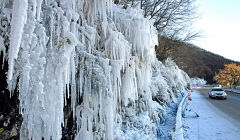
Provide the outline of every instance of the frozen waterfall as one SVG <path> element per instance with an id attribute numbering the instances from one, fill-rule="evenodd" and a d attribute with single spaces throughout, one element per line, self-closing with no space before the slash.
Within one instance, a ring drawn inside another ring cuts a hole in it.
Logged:
<path id="1" fill-rule="evenodd" d="M 173 61 L 168 60 L 164 63 L 158 61 L 155 56 L 155 46 L 158 42 L 157 37 L 157 32 L 153 25 L 153 21 L 144 17 L 141 10 L 136 8 L 130 8 L 124 9 L 122 5 L 115 5 L 113 0 L 1 0 L 0 5 L 0 50 L 8 62 L 8 75 L 7 80 L 9 90 L 13 93 L 16 88 L 18 89 L 20 101 L 20 112 L 23 117 L 23 122 L 21 128 L 21 139 L 46 140 L 59 140 L 62 136 L 62 128 L 66 123 L 63 109 L 66 105 L 70 104 L 76 126 L 75 140 L 100 140 L 127 139 L 128 136 L 124 130 L 134 129 L 143 130 L 143 135 L 147 135 L 151 139 L 157 139 L 157 125 L 164 114 L 165 108 L 176 99 L 180 92 L 185 90 L 190 82 L 190 79 L 186 73 L 179 69 Z M 143 138 L 140 134 L 135 138 L 139 139 Z M 9 36 L 9 40 L 5 39 Z M 70 99 L 70 103 L 66 101 Z"/>

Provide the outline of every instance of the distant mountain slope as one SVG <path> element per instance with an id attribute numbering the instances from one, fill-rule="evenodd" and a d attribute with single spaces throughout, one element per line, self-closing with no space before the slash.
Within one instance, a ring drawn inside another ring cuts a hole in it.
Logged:
<path id="1" fill-rule="evenodd" d="M 169 39 L 161 36 L 159 36 L 159 45 L 160 46 L 156 47 L 156 51 L 158 59 L 162 61 L 168 57 L 171 57 L 181 69 L 188 73 L 189 76 L 193 77 L 197 77 L 204 78 L 209 83 L 213 83 L 213 78 L 214 76 L 219 70 L 220 69 L 224 68 L 224 64 L 226 64 L 234 62 L 236 62 L 229 59 L 227 59 L 221 56 L 205 50 L 191 44 L 184 43 L 180 41 L 174 40 Z"/>

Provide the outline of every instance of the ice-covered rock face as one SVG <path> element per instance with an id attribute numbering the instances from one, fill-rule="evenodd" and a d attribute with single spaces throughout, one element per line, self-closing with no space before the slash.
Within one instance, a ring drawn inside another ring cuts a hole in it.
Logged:
<path id="1" fill-rule="evenodd" d="M 23 117 L 23 122 L 21 128 L 21 139 L 61 139 L 62 127 L 64 124 L 64 115 L 63 108 L 67 103 L 66 99 L 71 98 L 71 109 L 77 125 L 75 139 L 106 139 L 111 140 L 118 137 L 120 133 L 122 124 L 129 128 L 131 126 L 126 124 L 126 119 L 141 114 L 145 114 L 145 120 L 151 121 L 154 124 L 138 129 L 148 129 L 152 136 L 157 136 L 156 125 L 160 106 L 153 101 L 151 97 L 161 98 L 168 105 L 174 98 L 175 90 L 184 90 L 187 82 L 183 81 L 187 78 L 186 74 L 179 70 L 174 63 L 169 62 L 164 65 L 157 61 L 155 55 L 154 48 L 157 43 L 157 34 L 152 21 L 143 17 L 141 10 L 128 8 L 130 9 L 125 10 L 120 6 L 114 5 L 112 0 L 18 0 L 10 1 L 4 0 L 0 2 L 0 18 L 1 22 L 0 31 L 0 51 L 4 51 L 3 56 L 7 55 L 9 67 L 7 80 L 9 86 L 9 90 L 13 92 L 17 86 L 20 98 L 20 112 Z M 114 131 L 115 126 L 120 126 L 119 129 Z M 152 71 L 155 65 L 154 74 Z M 10 43 L 7 39 L 9 35 Z M 151 77 L 155 74 L 155 79 Z M 133 120 L 128 123 L 136 122 Z M 8 54 L 5 53 L 8 48 Z"/>
<path id="2" fill-rule="evenodd" d="M 199 78 L 198 78 L 194 77 L 196 78 L 191 78 L 192 85 L 195 87 L 200 87 L 205 85 L 206 83 L 207 85 L 207 81 L 203 79 Z"/>

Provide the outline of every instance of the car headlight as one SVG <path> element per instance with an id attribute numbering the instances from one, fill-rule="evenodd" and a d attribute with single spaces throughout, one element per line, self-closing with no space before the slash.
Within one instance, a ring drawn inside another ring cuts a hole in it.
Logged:
<path id="1" fill-rule="evenodd" d="M 223 94 L 225 97 L 227 95 L 225 91 Z"/>
<path id="2" fill-rule="evenodd" d="M 212 95 L 214 95 L 214 92 L 211 92 Z"/>

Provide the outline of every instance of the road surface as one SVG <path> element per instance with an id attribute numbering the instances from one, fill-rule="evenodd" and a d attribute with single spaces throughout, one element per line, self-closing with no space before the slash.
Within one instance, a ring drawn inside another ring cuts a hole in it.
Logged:
<path id="1" fill-rule="evenodd" d="M 191 97 L 193 98 L 191 103 L 192 107 L 200 116 L 198 119 L 193 112 L 194 111 L 187 112 L 187 117 L 183 119 L 184 125 L 184 135 L 186 140 L 239 140 L 240 138 L 240 94 L 232 93 L 228 92 L 228 100 L 214 99 L 210 99 L 208 96 L 208 91 L 211 87 L 204 87 L 206 88 L 201 88 L 192 93 Z"/>
<path id="2" fill-rule="evenodd" d="M 240 95 L 239 93 L 227 92 L 228 98 L 227 100 L 215 99 L 210 99 L 208 96 L 208 90 L 210 89 L 209 87 L 207 88 L 205 87 L 198 90 L 200 94 L 204 97 L 203 99 L 208 101 L 209 102 L 221 111 L 222 111 L 222 115 L 230 118 L 232 119 L 228 119 L 233 123 L 239 127 L 240 127 Z"/>

